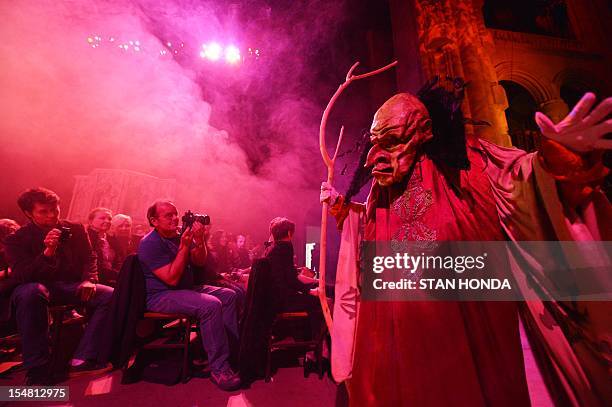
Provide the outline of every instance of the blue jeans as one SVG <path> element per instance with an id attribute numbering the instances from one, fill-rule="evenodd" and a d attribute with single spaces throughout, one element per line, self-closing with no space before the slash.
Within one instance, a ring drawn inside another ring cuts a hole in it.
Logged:
<path id="1" fill-rule="evenodd" d="M 238 334 L 236 300 L 236 295 L 234 291 L 225 288 L 203 285 L 193 289 L 171 290 L 162 291 L 147 296 L 147 310 L 154 312 L 185 314 L 198 320 L 203 346 L 207 354 L 211 371 L 218 372 L 230 367 L 228 360 L 230 355 L 228 335 L 232 336 L 237 342 Z"/>
<path id="2" fill-rule="evenodd" d="M 97 284 L 95 295 L 84 304 L 77 295 L 77 288 L 81 282 L 51 282 L 49 283 L 28 283 L 19 285 L 13 292 L 11 300 L 15 311 L 18 330 L 22 338 L 22 342 L 24 366 L 28 369 L 49 363 L 49 332 L 48 309 L 49 304 L 55 305 L 68 304 L 83 304 L 92 312 L 83 336 L 74 354 L 74 358 L 85 360 L 97 360 L 100 350 L 102 336 L 99 331 L 105 324 L 113 292 L 113 288 L 103 285 Z"/>

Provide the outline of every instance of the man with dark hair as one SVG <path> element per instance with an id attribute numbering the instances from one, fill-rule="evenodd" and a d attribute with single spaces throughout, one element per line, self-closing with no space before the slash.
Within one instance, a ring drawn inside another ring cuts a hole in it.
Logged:
<path id="1" fill-rule="evenodd" d="M 71 362 L 74 371 L 91 371 L 103 367 L 98 361 L 101 336 L 99 330 L 104 324 L 113 290 L 109 287 L 98 284 L 96 260 L 86 233 L 82 225 L 60 220 L 59 196 L 46 188 L 33 188 L 22 193 L 18 199 L 18 205 L 30 221 L 5 240 L 5 249 L 12 272 L 11 276 L 18 284 L 12 295 L 12 305 L 15 311 L 19 331 L 22 337 L 24 365 L 28 370 L 27 385 L 39 385 L 50 384 L 55 381 L 49 369 L 48 316 L 49 303 L 85 304 L 92 312 L 87 327 Z"/>
<path id="2" fill-rule="evenodd" d="M 150 223 L 155 229 L 143 238 L 138 249 L 138 256 L 144 272 L 146 287 L 146 309 L 155 312 L 187 314 L 198 319 L 203 345 L 208 357 L 212 381 L 223 390 L 236 390 L 240 385 L 240 379 L 231 369 L 229 363 L 230 353 L 228 335 L 237 342 L 238 336 L 236 305 L 236 295 L 233 290 L 205 285 L 194 287 L 192 265 L 203 266 L 208 255 L 205 240 L 205 227 L 197 221 L 191 227 L 187 227 L 181 235 L 178 228 L 179 220 L 178 212 L 174 204 L 168 201 L 157 201 L 147 210 L 147 217 Z"/>
<path id="3" fill-rule="evenodd" d="M 294 263 L 294 252 L 292 241 L 295 230 L 295 224 L 287 218 L 277 217 L 270 222 L 270 233 L 274 240 L 272 244 L 267 250 L 266 257 L 270 264 L 272 278 L 276 287 L 279 291 L 281 309 L 285 311 L 309 311 L 313 335 L 318 329 L 322 321 L 321 309 L 318 297 L 318 282 L 300 274 Z"/>
<path id="4" fill-rule="evenodd" d="M 279 241 L 288 237 L 290 234 L 293 235 L 295 231 L 295 224 L 288 219 L 283 217 L 276 217 L 271 221 L 270 226 L 270 233 L 273 237 L 275 241 Z"/>

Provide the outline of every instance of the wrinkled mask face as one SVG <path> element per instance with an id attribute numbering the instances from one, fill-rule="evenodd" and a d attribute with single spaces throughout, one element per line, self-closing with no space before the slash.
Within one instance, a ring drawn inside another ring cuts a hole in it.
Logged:
<path id="1" fill-rule="evenodd" d="M 372 167 L 372 175 L 380 186 L 388 186 L 401 181 L 408 173 L 415 159 L 421 145 L 432 137 L 431 128 L 431 121 L 426 108 L 415 96 L 405 93 L 394 96 L 385 102 L 376 113 L 370 131 L 370 139 L 373 145 L 368 154 L 365 166 Z"/>

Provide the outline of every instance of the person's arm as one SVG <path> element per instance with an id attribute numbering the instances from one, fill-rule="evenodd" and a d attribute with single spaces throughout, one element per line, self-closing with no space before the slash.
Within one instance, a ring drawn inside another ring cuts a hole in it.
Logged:
<path id="1" fill-rule="evenodd" d="M 286 264 L 285 266 L 286 280 L 289 287 L 294 290 L 301 292 L 306 293 L 318 283 L 309 283 L 303 282 L 298 278 L 299 273 L 298 269 L 292 264 Z"/>
<path id="2" fill-rule="evenodd" d="M 171 286 L 176 286 L 179 282 L 189 261 L 189 253 L 192 240 L 192 233 L 191 228 L 187 228 L 181 236 L 178 252 L 173 261 L 166 265 L 152 271 L 152 273 L 164 283 Z"/>
<path id="3" fill-rule="evenodd" d="M 99 280 L 97 257 L 96 253 L 92 246 L 89 236 L 85 229 L 82 225 L 71 225 L 71 231 L 72 235 L 71 239 L 75 239 L 75 244 L 77 247 L 77 251 L 83 263 L 82 275 L 81 277 L 82 281 L 87 281 L 96 284 Z"/>
<path id="4" fill-rule="evenodd" d="M 59 237 L 61 232 L 58 229 L 54 229 L 47 234 L 44 242 L 45 246 L 41 252 L 37 254 L 31 253 L 31 243 L 26 237 L 19 234 L 13 234 L 6 239 L 5 246 L 6 256 L 14 278 L 21 283 L 35 282 L 43 280 L 58 269 L 58 261 L 55 255 L 55 251 L 59 242 Z"/>

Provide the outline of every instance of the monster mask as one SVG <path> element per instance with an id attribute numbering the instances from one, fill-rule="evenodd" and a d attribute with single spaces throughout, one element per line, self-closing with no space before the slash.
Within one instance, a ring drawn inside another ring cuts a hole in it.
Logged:
<path id="1" fill-rule="evenodd" d="M 388 186 L 401 181 L 409 172 L 422 144 L 432 138 L 431 123 L 427 109 L 415 96 L 405 93 L 401 93 L 392 97 L 383 104 L 374 115 L 374 119 L 370 131 L 370 139 L 373 145 L 368 154 L 365 167 L 373 167 L 371 171 L 378 184 L 382 186 Z"/>

